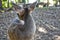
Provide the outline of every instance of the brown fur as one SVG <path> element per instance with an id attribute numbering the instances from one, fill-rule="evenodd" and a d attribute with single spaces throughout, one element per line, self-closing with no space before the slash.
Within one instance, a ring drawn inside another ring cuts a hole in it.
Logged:
<path id="1" fill-rule="evenodd" d="M 36 31 L 36 26 L 31 14 L 30 13 L 31 10 L 29 11 L 29 9 L 28 8 L 23 8 L 24 9 L 24 11 L 22 11 L 23 12 L 23 15 L 20 15 L 20 13 L 19 13 L 19 17 L 21 17 L 20 20 L 17 19 L 19 22 L 16 22 L 16 20 L 13 21 L 8 30 L 8 35 L 9 35 L 10 40 L 34 40 L 35 31 Z M 23 20 L 24 21 L 24 24 L 22 24 L 20 20 Z M 23 18 L 21 19 L 21 18 Z M 15 23 L 16 22 L 16 23 Z"/>

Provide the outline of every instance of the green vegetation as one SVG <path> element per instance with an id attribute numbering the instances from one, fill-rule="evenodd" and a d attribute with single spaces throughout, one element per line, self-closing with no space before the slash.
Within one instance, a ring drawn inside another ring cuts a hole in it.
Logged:
<path id="1" fill-rule="evenodd" d="M 1 0 L 0 1 L 2 1 L 2 6 L 3 8 L 7 8 L 8 6 L 8 8 L 11 7 L 12 7 L 11 0 Z M 20 2 L 24 3 L 29 0 L 13 0 L 13 2 L 18 3 L 22 3 Z"/>
<path id="2" fill-rule="evenodd" d="M 3 8 L 7 8 L 12 7 L 11 1 L 13 1 L 11 0 L 0 0 L 0 7 Z M 29 0 L 13 0 L 14 1 L 12 2 L 19 3 L 29 3 Z M 60 0 L 52 0 L 55 2 L 54 4 L 56 7 L 59 1 L 60 4 Z M 39 2 L 43 2 L 45 0 L 36 0 Z M 46 3 L 49 3 L 49 0 L 47 0 L 48 2 Z M 50 5 L 48 4 L 47 4 L 48 6 Z"/>

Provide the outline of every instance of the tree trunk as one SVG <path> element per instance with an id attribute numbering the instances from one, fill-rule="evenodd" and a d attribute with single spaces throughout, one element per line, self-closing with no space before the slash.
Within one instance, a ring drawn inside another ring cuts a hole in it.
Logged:
<path id="1" fill-rule="evenodd" d="M 7 5 L 9 9 L 9 0 L 8 1 L 8 5 Z"/>
<path id="2" fill-rule="evenodd" d="M 49 5 L 49 0 L 47 0 L 47 8 Z"/>
<path id="3" fill-rule="evenodd" d="M 2 0 L 0 0 L 0 8 L 2 8 Z"/>
<path id="4" fill-rule="evenodd" d="M 58 1 L 59 0 L 56 0 L 55 6 L 57 7 Z"/>
<path id="5" fill-rule="evenodd" d="M 59 6 L 60 4 L 60 0 L 59 1 Z"/>
<path id="6" fill-rule="evenodd" d="M 25 0 L 22 0 L 22 3 L 25 3 Z"/>

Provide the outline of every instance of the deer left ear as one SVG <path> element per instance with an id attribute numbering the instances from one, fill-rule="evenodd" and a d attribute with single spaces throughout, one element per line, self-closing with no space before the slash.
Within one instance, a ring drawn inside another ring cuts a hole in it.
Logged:
<path id="1" fill-rule="evenodd" d="M 37 1 L 33 3 L 32 3 L 28 9 L 29 9 L 29 12 L 32 12 L 36 6 L 37 5 Z"/>
<path id="2" fill-rule="evenodd" d="M 21 9 L 21 6 L 20 6 L 13 2 L 11 2 L 13 6 L 13 7 L 15 10 L 20 9 Z"/>

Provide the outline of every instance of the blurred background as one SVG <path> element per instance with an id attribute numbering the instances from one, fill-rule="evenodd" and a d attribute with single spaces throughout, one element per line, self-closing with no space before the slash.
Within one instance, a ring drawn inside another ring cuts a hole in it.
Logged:
<path id="1" fill-rule="evenodd" d="M 35 10 L 33 11 L 32 15 L 34 19 L 35 20 L 36 26 L 37 28 L 36 28 L 35 40 L 60 40 L 60 0 L 0 0 L 0 40 L 9 40 L 8 33 L 7 32 L 8 27 L 14 18 L 18 16 L 17 16 L 15 11 L 12 11 L 12 10 L 11 11 L 6 11 L 8 8 L 12 8 L 13 5 L 12 5 L 12 2 L 16 3 L 16 4 L 20 5 L 22 3 L 22 4 L 29 4 L 29 5 L 34 2 L 37 1 L 37 4 Z M 6 12 L 5 11 L 6 11 Z"/>
<path id="2" fill-rule="evenodd" d="M 38 7 L 42 7 L 55 6 L 56 7 L 60 5 L 60 0 L 0 0 L 0 6 L 1 8 L 12 7 L 11 1 L 12 1 L 17 4 L 20 3 L 26 3 L 24 4 L 32 3 L 36 1 L 37 1 L 38 5 Z"/>

